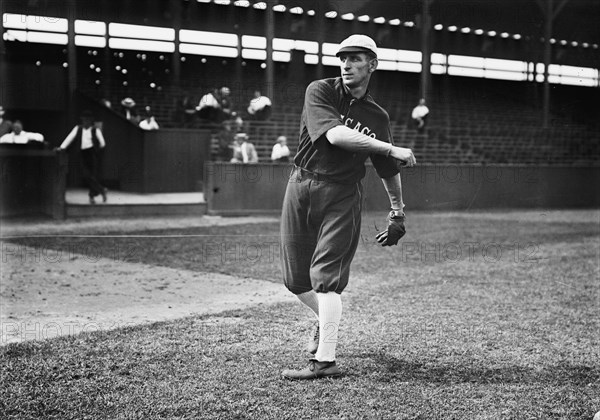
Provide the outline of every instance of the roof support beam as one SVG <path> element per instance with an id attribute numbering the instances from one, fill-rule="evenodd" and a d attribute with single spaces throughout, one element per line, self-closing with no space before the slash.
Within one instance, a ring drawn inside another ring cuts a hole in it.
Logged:
<path id="1" fill-rule="evenodd" d="M 322 48 L 325 41 L 325 23 L 323 2 L 317 1 L 315 4 L 316 17 L 317 15 L 319 19 L 316 19 L 316 34 L 318 46 L 318 50 L 317 55 L 318 55 L 317 72 L 317 79 L 320 79 L 324 77 L 323 54 Z"/>
<path id="2" fill-rule="evenodd" d="M 547 129 L 549 125 L 550 101 L 549 66 L 551 64 L 552 46 L 551 42 L 553 30 L 553 21 L 568 2 L 570 0 L 561 0 L 559 4 L 555 7 L 554 0 L 546 0 L 544 5 L 541 0 L 537 0 L 538 5 L 543 9 L 545 23 L 544 42 L 544 73 L 543 96 L 543 128 Z"/>
<path id="3" fill-rule="evenodd" d="M 173 17 L 172 25 L 175 30 L 175 49 L 171 59 L 171 70 L 173 83 L 179 90 L 181 87 L 181 65 L 180 42 L 180 31 L 182 27 L 182 17 L 183 9 L 181 1 L 171 0 L 169 5 L 171 13 Z"/>
<path id="4" fill-rule="evenodd" d="M 266 87 L 264 95 L 273 100 L 274 94 L 274 72 L 273 49 L 273 40 L 275 36 L 275 24 L 274 20 L 275 18 L 273 8 L 276 2 L 272 0 L 267 1 L 266 20 L 266 36 L 267 46 L 266 51 L 267 55 L 266 62 Z"/>
<path id="5" fill-rule="evenodd" d="M 76 0 L 68 0 L 68 30 L 67 59 L 68 66 L 67 97 L 67 115 L 75 119 L 76 117 L 76 112 L 75 93 L 78 85 L 77 68 L 77 49 L 75 45 L 75 33 L 74 26 L 77 15 L 77 4 Z"/>
<path id="6" fill-rule="evenodd" d="M 4 32 L 3 19 L 0 19 L 0 94 L 3 94 L 0 97 L 0 105 L 6 106 L 10 105 L 7 100 L 8 98 L 4 96 L 8 91 L 7 86 L 8 80 L 7 61 L 7 57 L 6 45 L 3 36 Z M 0 17 L 3 17 L 5 10 L 5 3 L 3 0 L 0 4 Z"/>
<path id="7" fill-rule="evenodd" d="M 552 19 L 555 19 L 560 12 L 569 1 L 570 0 L 562 0 L 558 5 L 553 12 Z"/>
<path id="8" fill-rule="evenodd" d="M 544 46 L 544 72 L 543 93 L 542 122 L 543 129 L 547 129 L 549 125 L 550 101 L 549 69 L 551 59 L 552 47 L 550 41 L 552 37 L 552 26 L 554 13 L 553 8 L 554 4 L 554 0 L 545 0 L 546 2 L 544 12 L 545 25 Z"/>
<path id="9" fill-rule="evenodd" d="M 427 99 L 428 95 L 430 76 L 431 58 L 430 38 L 431 26 L 430 6 L 434 0 L 422 0 L 422 12 L 420 20 L 421 30 L 421 41 L 422 63 L 420 86 L 420 97 L 426 99 Z"/>

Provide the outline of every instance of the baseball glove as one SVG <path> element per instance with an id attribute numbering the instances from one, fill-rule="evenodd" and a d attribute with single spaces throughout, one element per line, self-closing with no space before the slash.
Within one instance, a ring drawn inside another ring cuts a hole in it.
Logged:
<path id="1" fill-rule="evenodd" d="M 387 218 L 388 224 L 387 229 L 377 234 L 376 237 L 377 242 L 384 246 L 388 246 L 397 245 L 398 241 L 405 235 L 406 231 L 404 223 L 405 221 L 405 214 L 398 215 L 393 211 L 391 211 Z"/>

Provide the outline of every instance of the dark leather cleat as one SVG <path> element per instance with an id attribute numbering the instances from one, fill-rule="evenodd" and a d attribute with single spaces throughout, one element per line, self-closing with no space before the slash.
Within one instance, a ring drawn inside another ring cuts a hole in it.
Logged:
<path id="1" fill-rule="evenodd" d="M 319 326 L 318 323 L 316 327 L 313 334 L 309 339 L 307 346 L 307 351 L 312 354 L 316 354 L 317 350 L 318 350 L 319 340 L 319 335 L 320 333 Z"/>
<path id="2" fill-rule="evenodd" d="M 290 380 L 304 380 L 326 378 L 331 378 L 340 377 L 342 374 L 335 361 L 331 362 L 320 362 L 311 358 L 307 367 L 300 370 L 285 370 L 281 373 L 283 377 Z"/>

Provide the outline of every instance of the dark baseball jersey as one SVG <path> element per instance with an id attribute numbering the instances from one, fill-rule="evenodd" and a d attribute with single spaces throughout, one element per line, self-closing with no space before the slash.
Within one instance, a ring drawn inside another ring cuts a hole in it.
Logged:
<path id="1" fill-rule="evenodd" d="M 317 80 L 308 86 L 302 116 L 299 149 L 294 161 L 296 166 L 288 183 L 282 209 L 281 230 L 281 254 L 284 284 L 294 295 L 309 291 L 342 293 L 348 283 L 350 266 L 359 242 L 361 222 L 362 187 L 360 181 L 365 175 L 365 161 L 370 154 L 349 152 L 330 143 L 325 135 L 328 130 L 342 124 L 378 140 L 392 142 L 388 115 L 368 94 L 360 99 L 353 98 L 343 85 L 341 78 Z M 379 155 L 372 155 L 371 159 L 379 175 L 383 178 L 392 177 L 399 172 L 394 159 Z"/>
<path id="2" fill-rule="evenodd" d="M 294 159 L 296 165 L 311 172 L 324 175 L 339 183 L 354 184 L 365 176 L 364 162 L 370 155 L 345 150 L 331 144 L 325 135 L 328 130 L 341 124 L 375 139 L 393 144 L 388 113 L 378 105 L 368 93 L 360 99 L 354 99 L 344 86 L 341 77 L 313 81 L 306 90 L 304 107 L 302 113 L 298 151 Z M 371 155 L 371 160 L 380 178 L 388 178 L 397 174 L 399 170 L 394 159 L 380 155 Z"/>

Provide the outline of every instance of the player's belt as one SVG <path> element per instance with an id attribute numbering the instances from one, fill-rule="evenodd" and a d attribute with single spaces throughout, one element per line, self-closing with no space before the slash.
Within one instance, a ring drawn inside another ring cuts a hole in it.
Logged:
<path id="1" fill-rule="evenodd" d="M 300 181 L 304 179 L 310 179 L 319 182 L 333 182 L 332 178 L 325 175 L 309 171 L 296 165 L 295 164 L 292 174 L 291 178 L 297 181 Z"/>
<path id="2" fill-rule="evenodd" d="M 342 184 L 346 184 L 337 180 L 330 176 L 322 174 L 309 171 L 294 164 L 294 168 L 291 174 L 290 178 L 296 182 L 298 182 L 304 179 L 310 179 L 317 182 L 325 182 Z M 347 184 L 354 184 L 349 182 Z"/>

